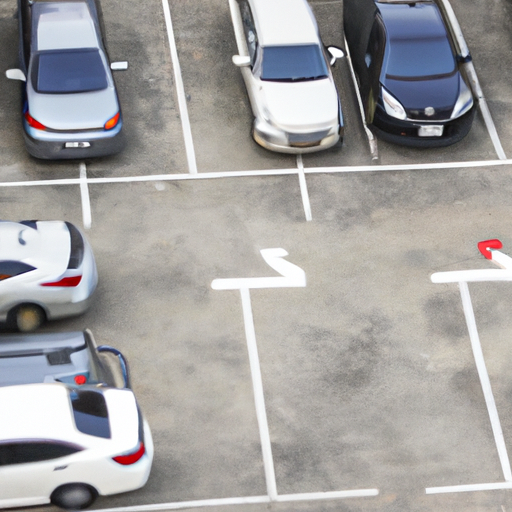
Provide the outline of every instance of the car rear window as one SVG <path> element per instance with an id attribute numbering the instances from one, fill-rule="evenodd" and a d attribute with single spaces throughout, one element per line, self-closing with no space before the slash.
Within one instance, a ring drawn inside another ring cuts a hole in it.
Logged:
<path id="1" fill-rule="evenodd" d="M 35 269 L 35 267 L 19 261 L 9 260 L 0 261 L 0 281 L 31 271 Z"/>
<path id="2" fill-rule="evenodd" d="M 78 229 L 74 225 L 67 221 L 66 224 L 70 234 L 70 246 L 71 244 L 70 256 L 67 269 L 75 269 L 79 268 L 83 260 L 84 252 L 84 241 L 82 236 Z"/>
<path id="3" fill-rule="evenodd" d="M 33 68 L 32 82 L 36 91 L 40 93 L 57 94 L 87 92 L 101 90 L 107 88 L 108 83 L 103 61 L 98 49 L 92 48 L 88 49 L 54 50 L 37 53 L 35 64 Z"/>
<path id="4" fill-rule="evenodd" d="M 80 432 L 97 437 L 110 438 L 111 434 L 109 422 L 108 411 L 105 399 L 102 393 L 98 391 L 79 389 L 70 391 L 71 403 L 76 427 Z"/>
<path id="5" fill-rule="evenodd" d="M 303 81 L 324 78 L 328 77 L 328 71 L 325 59 L 321 49 L 318 45 L 293 45 L 291 46 L 267 46 L 262 48 L 262 62 L 261 79 L 272 81 Z"/>

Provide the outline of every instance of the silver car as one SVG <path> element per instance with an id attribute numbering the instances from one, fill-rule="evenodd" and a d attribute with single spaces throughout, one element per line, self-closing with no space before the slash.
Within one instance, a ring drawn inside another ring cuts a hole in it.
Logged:
<path id="1" fill-rule="evenodd" d="M 343 139 L 343 118 L 340 103 L 330 67 L 344 53 L 340 48 L 328 47 L 329 57 L 320 38 L 315 18 L 306 0 L 229 0 L 232 20 L 239 54 L 233 57 L 234 64 L 240 67 L 254 115 L 253 136 L 256 142 L 267 149 L 287 153 L 307 153 L 330 148 Z"/>
<path id="2" fill-rule="evenodd" d="M 0 322 L 7 322 L 9 327 L 24 331 L 32 331 L 45 321 L 80 314 L 86 311 L 89 306 L 98 281 L 97 269 L 91 247 L 81 232 L 72 223 L 61 221 L 24 221 L 20 222 L 0 221 Z"/>
<path id="3" fill-rule="evenodd" d="M 110 67 L 101 32 L 99 3 L 95 0 L 70 0 L 64 1 L 18 0 L 20 69 L 11 69 L 6 72 L 7 77 L 25 82 L 23 94 L 23 124 L 25 141 L 28 152 L 35 157 L 45 159 L 64 159 L 94 157 L 117 153 L 123 149 L 122 117 L 114 81 L 110 69 L 126 69 L 126 63 L 113 63 Z"/>

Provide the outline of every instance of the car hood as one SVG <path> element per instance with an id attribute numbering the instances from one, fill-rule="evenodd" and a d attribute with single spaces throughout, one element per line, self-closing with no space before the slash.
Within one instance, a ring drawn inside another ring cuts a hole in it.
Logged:
<path id="1" fill-rule="evenodd" d="M 293 83 L 287 82 L 280 82 L 262 81 L 260 91 L 263 107 L 266 111 L 265 113 L 275 125 L 287 131 L 300 131 L 306 129 L 314 129 L 330 127 L 338 121 L 338 96 L 334 85 L 329 78 L 325 79 Z"/>
<path id="2" fill-rule="evenodd" d="M 114 87 L 108 87 L 100 91 L 68 94 L 40 94 L 33 92 L 28 94 L 29 98 L 29 112 L 32 117 L 50 129 L 62 131 L 77 130 L 102 129 L 105 123 L 119 111 L 119 105 Z"/>
<path id="3" fill-rule="evenodd" d="M 440 78 L 419 80 L 399 80 L 387 78 L 383 81 L 383 86 L 402 104 L 409 116 L 416 117 L 423 117 L 427 119 L 445 118 L 449 118 L 452 112 L 460 92 L 460 74 L 457 72 L 452 75 Z M 426 107 L 433 107 L 437 113 L 433 116 L 427 118 L 423 113 Z"/>

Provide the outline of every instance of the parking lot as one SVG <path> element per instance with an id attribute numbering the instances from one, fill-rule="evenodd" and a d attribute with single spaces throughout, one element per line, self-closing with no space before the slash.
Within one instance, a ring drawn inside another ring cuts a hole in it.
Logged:
<path id="1" fill-rule="evenodd" d="M 477 249 L 478 241 L 499 237 L 505 254 L 512 255 L 512 160 L 500 160 L 479 111 L 470 134 L 455 146 L 433 150 L 408 149 L 378 141 L 380 161 L 372 163 L 346 59 L 337 62 L 334 72 L 344 111 L 346 127 L 344 146 L 300 158 L 268 152 L 254 143 L 250 134 L 252 115 L 240 72 L 230 61 L 236 49 L 227 0 L 123 0 L 102 1 L 111 60 L 128 60 L 129 70 L 115 72 L 129 145 L 119 156 L 88 161 L 44 162 L 30 158 L 23 147 L 18 83 L 0 77 L 0 210 L 2 219 L 64 219 L 85 227 L 96 256 L 100 280 L 94 305 L 84 317 L 47 324 L 44 331 L 91 329 L 98 341 L 119 348 L 130 362 L 134 390 L 152 429 L 156 456 L 148 484 L 137 492 L 98 499 L 93 510 L 162 510 L 206 508 L 213 511 L 273 511 L 512 512 L 512 482 L 505 482 L 456 284 L 432 284 L 430 277 L 433 272 L 494 267 Z M 469 47 L 504 153 L 512 159 L 512 63 L 511 12 L 508 0 L 453 0 L 453 5 Z M 481 343 L 506 446 L 512 450 L 511 282 L 469 284 Z M 250 293 L 278 499 L 269 502 L 248 352 L 241 294 L 236 290 L 213 290 L 213 279 L 278 276 L 262 259 L 261 249 L 284 248 L 287 260 L 305 271 L 306 287 L 251 289 Z M 3 71 L 17 64 L 16 0 L 2 0 L 0 7 L 0 63 Z M 325 44 L 343 45 L 341 0 L 310 0 Z M 493 483 L 494 489 L 429 493 L 429 488 Z"/>

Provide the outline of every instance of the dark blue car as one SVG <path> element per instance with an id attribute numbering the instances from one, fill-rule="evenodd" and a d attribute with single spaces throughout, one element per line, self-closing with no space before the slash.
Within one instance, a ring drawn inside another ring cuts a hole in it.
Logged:
<path id="1" fill-rule="evenodd" d="M 457 53 L 451 35 L 449 22 L 435 1 L 406 2 L 402 0 L 344 0 L 344 29 L 356 74 L 365 111 L 367 125 L 382 139 L 403 145 L 423 147 L 447 146 L 461 140 L 470 131 L 475 111 L 475 102 L 462 65 L 462 59 Z"/>

